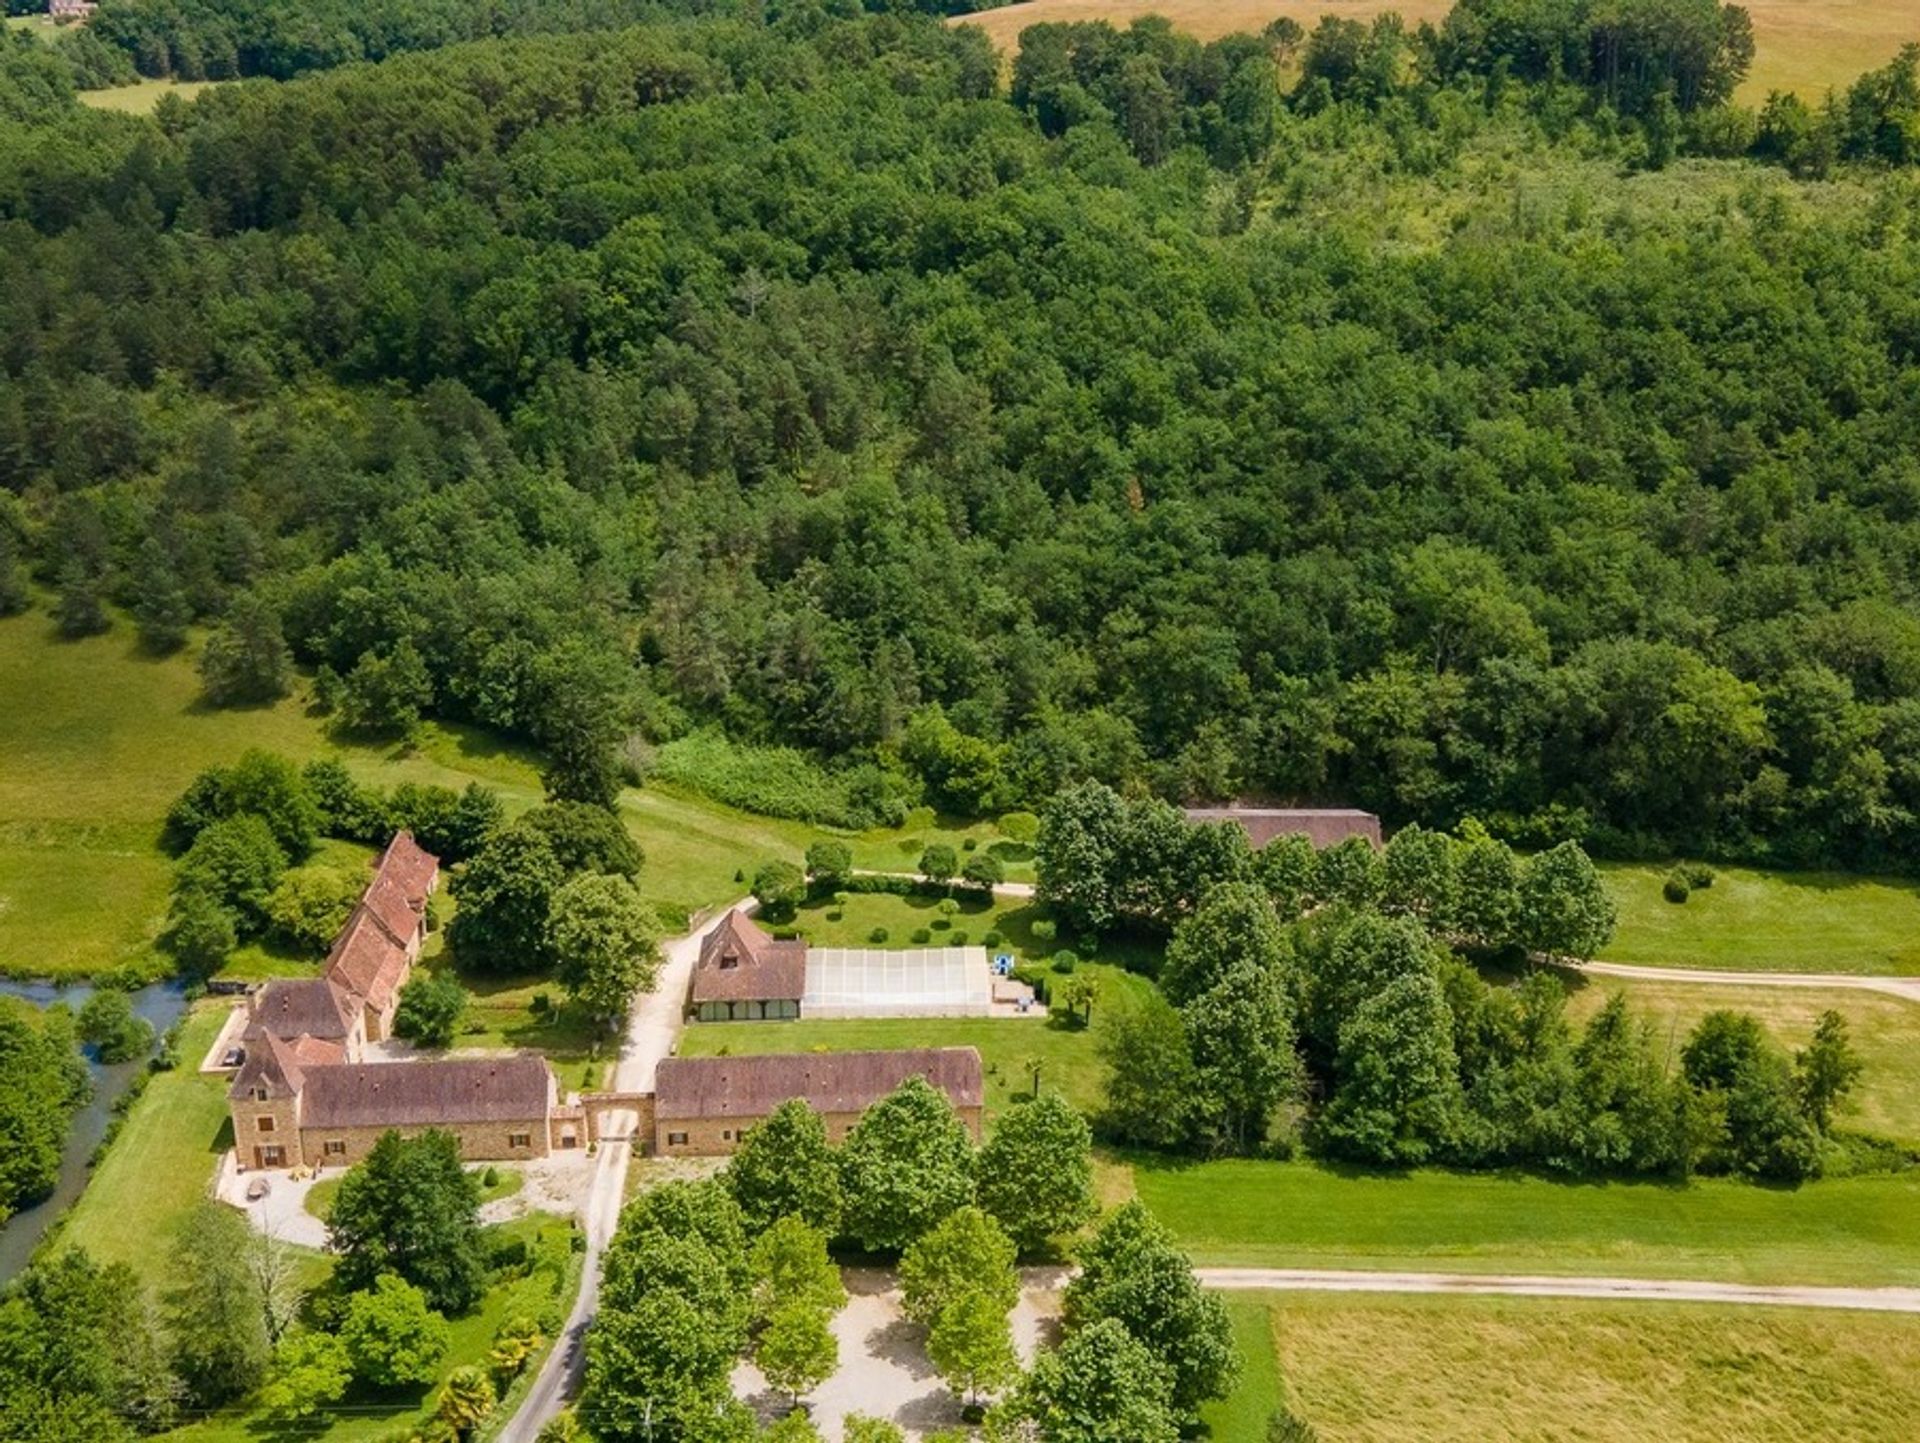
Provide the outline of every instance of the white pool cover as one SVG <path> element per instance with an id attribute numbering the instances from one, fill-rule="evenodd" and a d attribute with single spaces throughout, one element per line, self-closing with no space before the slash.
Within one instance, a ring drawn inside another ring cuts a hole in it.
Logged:
<path id="1" fill-rule="evenodd" d="M 810 948 L 807 958 L 805 988 L 800 1011 L 803 1018 L 988 1016 L 991 1012 L 991 971 L 986 949 L 978 946 L 904 950 Z"/>

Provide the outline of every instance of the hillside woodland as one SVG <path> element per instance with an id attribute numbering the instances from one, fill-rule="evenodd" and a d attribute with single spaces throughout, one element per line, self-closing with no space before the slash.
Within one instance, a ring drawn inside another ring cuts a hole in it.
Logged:
<path id="1" fill-rule="evenodd" d="M 240 706 L 280 693 L 302 667 L 341 728 L 402 734 L 422 715 L 474 721 L 543 746 L 557 796 L 590 801 L 694 747 L 722 775 L 785 747 L 820 819 L 858 825 L 924 804 L 963 814 L 1037 805 L 1072 781 L 1190 801 L 1249 794 L 1348 801 L 1437 828 L 1476 818 L 1509 842 L 1912 870 L 1920 850 L 1920 463 L 1915 459 L 1920 51 L 1822 105 L 1729 103 L 1752 50 L 1742 11 L 1700 0 L 1564 5 L 1468 0 L 1437 30 L 1335 20 L 1201 45 L 1156 22 L 1031 30 L 1009 73 L 975 28 L 841 4 L 305 7 L 314 43 L 292 44 L 286 3 L 108 0 L 80 42 L 11 37 L 0 53 L 0 605 L 46 605 L 63 633 L 83 636 L 125 606 L 156 651 L 199 641 L 210 702 Z M 74 86 L 128 65 L 148 74 L 253 75 L 142 118 L 85 111 Z"/>

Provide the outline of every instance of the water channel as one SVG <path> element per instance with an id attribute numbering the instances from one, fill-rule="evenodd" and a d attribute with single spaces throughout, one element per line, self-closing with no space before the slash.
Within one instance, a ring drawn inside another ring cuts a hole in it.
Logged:
<path id="1" fill-rule="evenodd" d="M 147 1064 L 147 1057 L 110 1066 L 102 1065 L 89 1055 L 88 1063 L 93 1085 L 92 1097 L 73 1115 L 54 1190 L 47 1197 L 15 1214 L 0 1226 L 0 1282 L 23 1270 L 46 1231 L 84 1189 L 88 1174 L 87 1162 L 109 1126 L 114 1102 Z M 172 1027 L 187 1007 L 183 989 L 176 983 L 157 983 L 130 994 L 135 1013 L 153 1024 L 156 1040 Z M 21 998 L 39 1007 L 65 1001 L 76 1013 L 95 989 L 84 983 L 23 982 L 0 978 L 0 995 Z M 198 1065 L 197 1057 L 186 1065 Z"/>

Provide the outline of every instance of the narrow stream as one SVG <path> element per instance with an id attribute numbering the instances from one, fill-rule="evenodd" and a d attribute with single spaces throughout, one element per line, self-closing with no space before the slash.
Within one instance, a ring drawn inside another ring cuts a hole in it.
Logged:
<path id="1" fill-rule="evenodd" d="M 88 1175 L 87 1162 L 106 1131 L 112 1115 L 112 1105 L 147 1062 L 145 1058 L 105 1067 L 89 1057 L 89 1071 L 93 1081 L 93 1096 L 73 1115 L 54 1191 L 40 1202 L 24 1208 L 0 1226 L 0 1282 L 23 1270 L 47 1229 L 83 1191 Z M 130 996 L 135 1012 L 153 1025 L 156 1039 L 170 1029 L 186 1008 L 184 990 L 173 982 L 147 986 Z M 65 985 L 0 979 L 0 995 L 21 998 L 41 1007 L 65 1001 L 76 1013 L 95 989 L 83 983 Z M 198 1065 L 197 1057 L 186 1065 Z"/>

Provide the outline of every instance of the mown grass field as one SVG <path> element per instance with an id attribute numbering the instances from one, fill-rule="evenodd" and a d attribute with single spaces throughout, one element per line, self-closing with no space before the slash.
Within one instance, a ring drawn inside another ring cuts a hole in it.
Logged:
<path id="1" fill-rule="evenodd" d="M 139 115 L 151 114 L 165 95 L 172 94 L 189 102 L 214 82 L 198 81 L 153 80 L 149 79 L 126 85 L 78 92 L 80 103 L 96 109 Z"/>
<path id="2" fill-rule="evenodd" d="M 0 972 L 31 976 L 92 974 L 126 965 L 165 968 L 151 946 L 164 918 L 172 870 L 156 844 L 166 809 L 194 775 L 256 746 L 301 760 L 339 755 L 363 782 L 389 787 L 405 780 L 460 788 L 477 780 L 498 789 L 510 813 L 541 800 L 538 756 L 472 728 L 430 723 L 409 746 L 345 746 L 329 735 L 298 693 L 271 707 L 221 712 L 201 704 L 191 651 L 165 660 L 143 656 L 124 622 L 103 638 L 61 643 L 43 611 L 0 620 L 0 889 Z M 737 899 L 758 863 L 775 857 L 798 862 L 808 844 L 828 834 L 798 823 L 756 817 L 692 796 L 650 788 L 625 793 L 621 810 L 648 857 L 640 887 L 675 927 L 691 912 Z M 878 870 L 910 867 L 930 840 L 996 842 L 990 826 L 965 831 L 916 817 L 916 826 L 849 837 L 857 865 Z M 259 975 L 300 971 L 300 959 L 247 948 L 236 965 Z"/>
<path id="3" fill-rule="evenodd" d="M 1532 1176 L 1419 1171 L 1392 1175 L 1354 1173 L 1304 1163 L 1240 1160 L 1187 1164 L 1139 1158 L 1132 1168 L 1136 1191 L 1202 1264 L 1689 1278 L 1761 1283 L 1920 1285 L 1920 1175 L 1878 1176 L 1820 1182 L 1789 1191 L 1712 1178 L 1681 1186 L 1641 1183 L 1560 1182 Z"/>
<path id="4" fill-rule="evenodd" d="M 1596 978 L 1572 992 L 1568 1014 L 1579 1021 L 1593 1014 L 1615 990 L 1624 993 L 1636 1013 L 1651 1017 L 1676 1057 L 1690 1030 L 1705 1013 L 1721 1008 L 1757 1016 L 1778 1044 L 1789 1051 L 1806 1044 L 1822 1011 L 1833 1009 L 1847 1019 L 1852 1043 L 1864 1063 L 1864 1073 L 1838 1114 L 1839 1125 L 1920 1146 L 1920 1007 L 1896 997 L 1849 990 L 1759 988 Z"/>
<path id="5" fill-rule="evenodd" d="M 81 1246 L 101 1262 L 127 1262 L 152 1285 L 164 1280 L 173 1239 L 184 1219 L 203 1198 L 222 1154 L 232 1145 L 224 1077 L 199 1075 L 196 1069 L 229 1013 L 230 1003 L 215 998 L 195 1008 L 181 1031 L 178 1068 L 154 1075 L 126 1117 L 121 1130 L 58 1233 L 55 1246 Z"/>
<path id="6" fill-rule="evenodd" d="M 1668 865 L 1603 864 L 1601 869 L 1616 898 L 1619 916 L 1615 939 L 1601 954 L 1603 960 L 1637 965 L 1794 972 L 1920 975 L 1920 882 L 1832 873 L 1763 872 L 1744 868 L 1719 868 L 1713 886 L 1695 891 L 1682 905 L 1666 902 L 1660 890 Z"/>
<path id="7" fill-rule="evenodd" d="M 1795 91 L 1812 103 L 1822 99 L 1829 87 L 1842 88 L 1865 71 L 1888 63 L 1905 42 L 1920 38 L 1920 0 L 1744 0 L 1753 20 L 1757 56 L 1739 98 L 1756 105 L 1772 90 Z M 1016 49 L 1020 30 L 1037 23 L 1105 19 L 1122 26 L 1145 14 L 1165 15 L 1180 29 L 1206 39 L 1241 31 L 1257 31 L 1276 18 L 1289 15 L 1309 30 L 1325 14 L 1368 21 L 1384 12 L 1398 12 L 1411 27 L 1422 22 L 1440 23 L 1452 7 L 1452 0 L 1031 0 L 958 19 L 957 23 L 979 24 L 1002 49 Z"/>
<path id="8" fill-rule="evenodd" d="M 1849 1443 L 1907 1443 L 1920 1416 L 1920 1317 L 1663 1304 L 1490 1298 L 1364 1297 L 1278 1292 L 1228 1295 L 1247 1370 L 1236 1396 L 1210 1413 L 1220 1443 L 1259 1443 L 1271 1408 L 1281 1400 L 1325 1438 L 1346 1443 L 1481 1443 L 1494 1438 L 1558 1443 L 1788 1443 L 1845 1439 Z"/>

